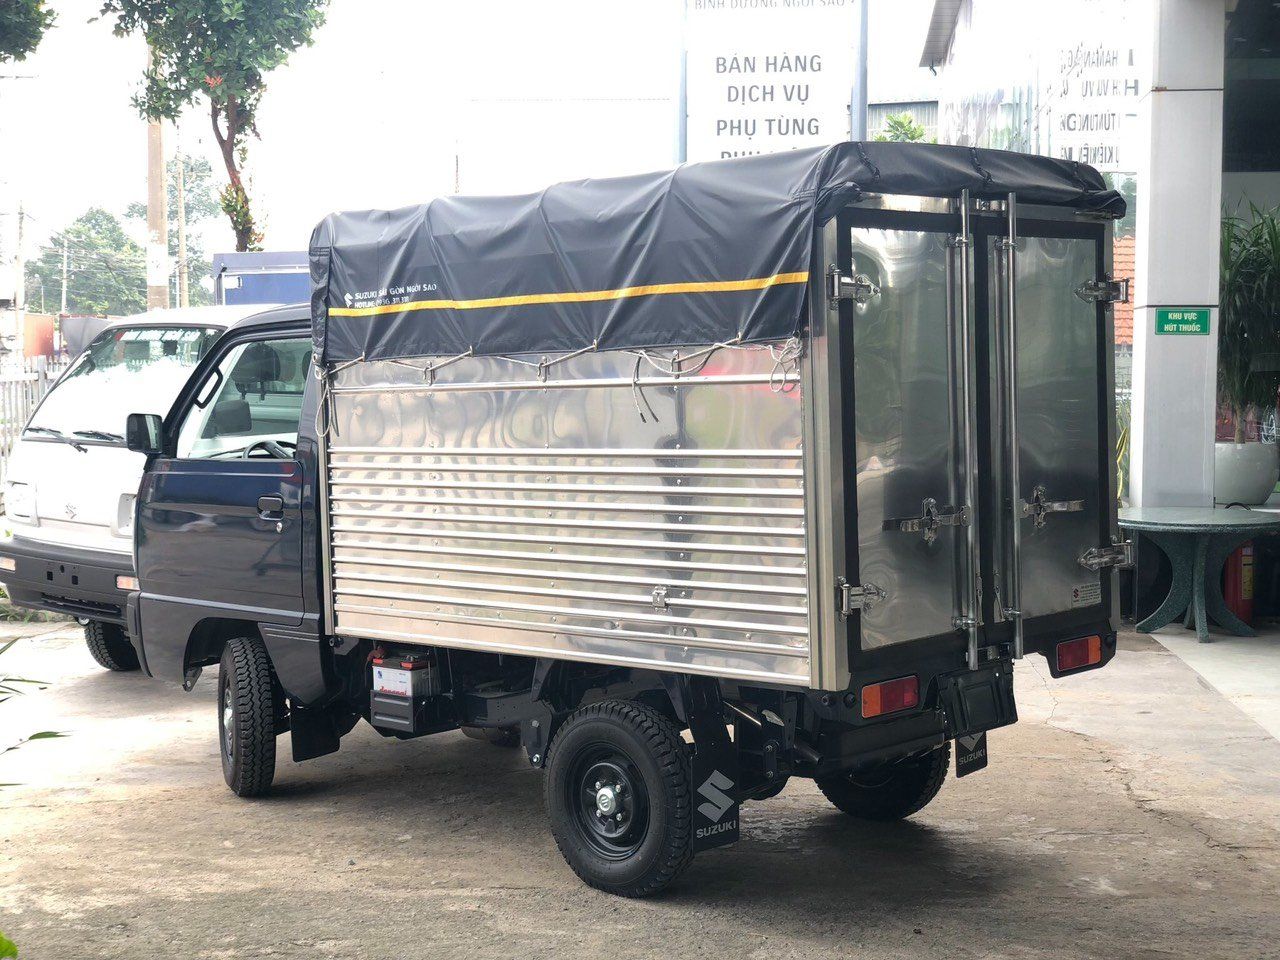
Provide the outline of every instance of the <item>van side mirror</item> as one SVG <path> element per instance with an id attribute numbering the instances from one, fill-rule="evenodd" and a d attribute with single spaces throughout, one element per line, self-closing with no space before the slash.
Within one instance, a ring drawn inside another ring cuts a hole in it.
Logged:
<path id="1" fill-rule="evenodd" d="M 157 454 L 161 451 L 162 418 L 155 414 L 134 413 L 128 415 L 126 429 L 126 445 L 129 450 L 149 455 Z"/>

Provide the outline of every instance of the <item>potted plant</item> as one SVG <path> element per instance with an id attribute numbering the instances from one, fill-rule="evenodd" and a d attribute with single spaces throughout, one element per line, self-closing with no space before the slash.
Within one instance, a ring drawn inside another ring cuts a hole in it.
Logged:
<path id="1" fill-rule="evenodd" d="M 1274 435 L 1260 426 L 1275 413 L 1277 397 L 1277 360 L 1280 356 L 1280 225 L 1280 210 L 1263 210 L 1251 205 L 1251 218 L 1226 217 L 1222 218 L 1217 380 L 1219 412 L 1215 461 L 1215 500 L 1220 503 L 1258 504 L 1266 501 L 1275 489 L 1280 467 Z"/>

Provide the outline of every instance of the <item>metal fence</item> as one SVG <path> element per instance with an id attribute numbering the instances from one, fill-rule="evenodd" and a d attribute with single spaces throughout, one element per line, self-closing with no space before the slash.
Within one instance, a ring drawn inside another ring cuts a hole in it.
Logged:
<path id="1" fill-rule="evenodd" d="M 0 483 L 5 478 L 10 453 L 36 406 L 67 365 L 65 361 L 52 361 L 42 356 L 11 361 L 0 367 Z"/>

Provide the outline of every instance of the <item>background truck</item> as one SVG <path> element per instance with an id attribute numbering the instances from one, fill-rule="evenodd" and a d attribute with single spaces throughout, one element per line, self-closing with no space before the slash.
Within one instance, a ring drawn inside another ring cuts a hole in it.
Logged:
<path id="1" fill-rule="evenodd" d="M 899 818 L 923 808 L 942 786 L 954 748 L 960 776 L 986 765 L 986 731 L 1015 722 L 1013 659 L 1042 654 L 1054 677 L 1102 666 L 1115 654 L 1115 567 L 1128 553 L 1116 535 L 1110 301 L 1124 292 L 1108 275 L 1110 222 L 1124 207 L 1092 168 L 1043 158 L 936 145 L 851 144 L 686 167 L 660 174 L 559 185 L 532 197 L 442 199 L 420 208 L 334 215 L 319 226 L 312 243 L 313 310 L 284 310 L 227 338 L 205 362 L 167 419 L 130 417 L 130 444 L 151 458 L 139 496 L 136 551 L 141 588 L 129 604 L 148 672 L 192 684 L 203 666 L 219 663 L 219 725 L 224 777 L 238 795 L 261 795 L 273 781 L 276 735 L 288 728 L 295 760 L 327 754 L 361 717 L 387 737 L 408 738 L 461 727 L 522 748 L 545 771 L 551 828 L 567 862 L 588 884 L 630 897 L 661 891 L 698 851 L 737 839 L 739 802 L 774 797 L 792 776 L 812 778 L 835 806 L 856 817 Z"/>
<path id="2" fill-rule="evenodd" d="M 303 302 L 311 295 L 307 253 L 303 251 L 257 251 L 214 254 L 211 267 L 214 284 L 214 301 L 220 305 L 275 305 Z"/>

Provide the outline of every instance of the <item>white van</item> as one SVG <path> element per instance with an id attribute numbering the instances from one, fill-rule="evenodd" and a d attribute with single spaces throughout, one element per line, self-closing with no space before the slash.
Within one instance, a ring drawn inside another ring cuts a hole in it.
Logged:
<path id="1" fill-rule="evenodd" d="M 125 601 L 133 581 L 133 507 L 144 466 L 144 457 L 127 449 L 124 435 L 127 415 L 140 409 L 165 415 L 197 363 L 223 332 L 245 318 L 271 308 L 263 305 L 239 305 L 154 311 L 120 320 L 96 336 L 40 402 L 10 455 L 4 487 L 4 528 L 8 536 L 0 542 L 0 577 L 15 605 L 70 614 L 84 623 L 87 644 L 96 661 L 109 670 L 137 670 L 139 661 L 125 630 Z"/>

